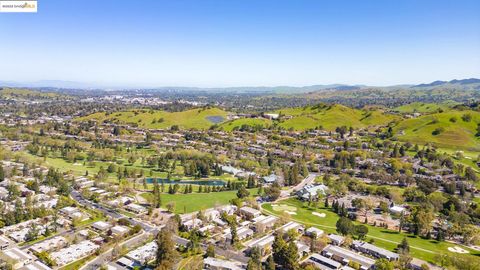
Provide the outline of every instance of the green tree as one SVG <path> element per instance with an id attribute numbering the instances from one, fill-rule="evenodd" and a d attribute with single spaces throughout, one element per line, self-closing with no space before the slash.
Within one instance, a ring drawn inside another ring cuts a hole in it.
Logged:
<path id="1" fill-rule="evenodd" d="M 250 252 L 250 258 L 247 265 L 247 270 L 260 270 L 262 269 L 261 256 L 261 252 L 259 248 L 257 247 L 253 247 Z"/>
<path id="2" fill-rule="evenodd" d="M 284 260 L 284 249 L 285 251 L 287 245 L 282 235 L 278 234 L 277 234 L 272 245 L 273 258 L 275 263 L 280 265 L 284 265 L 285 261 Z"/>
<path id="3" fill-rule="evenodd" d="M 156 259 L 157 269 L 164 270 L 174 269 L 173 268 L 176 262 L 178 255 L 175 249 L 175 244 L 172 238 L 172 233 L 166 229 L 162 229 L 157 235 L 156 242 L 158 246 L 157 250 Z"/>
<path id="4" fill-rule="evenodd" d="M 4 181 L 5 179 L 5 173 L 2 165 L 0 165 L 0 182 Z"/>
<path id="5" fill-rule="evenodd" d="M 231 236 L 231 244 L 233 245 L 238 242 L 238 237 L 236 224 L 237 223 L 233 222 L 230 224 Z"/>
<path id="6" fill-rule="evenodd" d="M 361 240 L 365 239 L 365 238 L 368 233 L 368 227 L 364 225 L 356 225 L 354 228 L 354 232 L 355 236 L 356 236 Z"/>
<path id="7" fill-rule="evenodd" d="M 398 244 L 397 249 L 399 253 L 403 253 L 408 254 L 410 250 L 408 241 L 407 240 L 405 236 L 400 244 Z"/>
<path id="8" fill-rule="evenodd" d="M 214 258 L 215 256 L 215 247 L 211 244 L 209 244 L 206 251 L 205 257 L 210 257 Z"/>
<path id="9" fill-rule="evenodd" d="M 381 258 L 375 262 L 375 269 L 378 270 L 393 270 L 394 268 L 394 264 L 388 260 L 383 258 Z"/>
<path id="10" fill-rule="evenodd" d="M 299 257 L 298 248 L 296 244 L 293 240 L 290 240 L 287 247 L 285 255 L 285 261 L 284 268 L 290 270 L 294 270 L 299 268 L 298 261 Z"/>
<path id="11" fill-rule="evenodd" d="M 353 222 L 349 219 L 345 217 L 341 217 L 336 223 L 336 228 L 337 232 L 343 235 L 348 235 L 353 233 L 354 231 L 354 226 Z"/>
<path id="12" fill-rule="evenodd" d="M 273 257 L 271 254 L 267 259 L 266 263 L 265 270 L 275 270 L 276 268 L 275 262 Z"/>
<path id="13" fill-rule="evenodd" d="M 237 192 L 237 196 L 240 200 L 241 199 L 248 197 L 250 194 L 250 192 L 245 188 L 246 187 L 242 185 Z"/>

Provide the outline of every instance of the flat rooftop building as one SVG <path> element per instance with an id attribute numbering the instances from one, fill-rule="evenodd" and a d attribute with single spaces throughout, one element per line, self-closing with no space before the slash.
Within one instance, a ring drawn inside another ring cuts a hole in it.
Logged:
<path id="1" fill-rule="evenodd" d="M 321 269 L 322 270 L 334 270 L 339 269 L 343 265 L 338 262 L 326 257 L 321 255 L 317 253 L 315 253 L 311 255 L 307 261 L 313 263 L 316 267 Z"/>
<path id="2" fill-rule="evenodd" d="M 35 257 L 23 251 L 16 247 L 0 252 L 0 258 L 6 261 L 10 261 L 14 262 L 13 269 L 18 269 L 22 267 L 31 263 L 35 258 Z"/>
<path id="3" fill-rule="evenodd" d="M 226 260 L 216 258 L 208 257 L 204 259 L 204 268 L 208 270 L 241 270 L 245 269 L 243 264 L 239 263 L 241 262 L 237 262 Z"/>
<path id="4" fill-rule="evenodd" d="M 102 221 L 98 221 L 92 224 L 92 228 L 98 231 L 102 231 L 100 232 L 106 231 L 111 228 L 112 228 L 112 225 L 106 222 Z"/>
<path id="5" fill-rule="evenodd" d="M 377 258 L 384 258 L 391 261 L 394 260 L 398 260 L 399 258 L 399 254 L 390 251 L 365 242 L 355 240 L 354 242 L 353 240 L 352 246 L 355 250 L 368 254 Z"/>
<path id="6" fill-rule="evenodd" d="M 19 269 L 20 270 L 52 270 L 52 268 L 51 268 L 39 261 L 36 261 L 24 266 Z"/>
<path id="7" fill-rule="evenodd" d="M 153 260 L 155 258 L 157 249 L 157 245 L 155 241 L 152 241 L 134 250 L 129 252 L 125 257 L 126 257 L 139 263 L 142 264 L 149 261 Z"/>
<path id="8" fill-rule="evenodd" d="M 361 265 L 361 270 L 366 270 L 371 269 L 374 264 L 375 264 L 375 260 L 364 256 L 347 249 L 342 248 L 338 246 L 328 245 L 321 253 L 326 257 L 331 258 L 342 263 L 347 264 L 351 261 L 355 262 Z"/>
<path id="9" fill-rule="evenodd" d="M 257 239 L 254 239 L 245 245 L 250 249 L 256 247 L 257 247 L 263 250 L 264 249 L 267 247 L 270 247 L 273 243 L 275 239 L 276 238 L 272 235 L 267 235 Z"/>
<path id="10" fill-rule="evenodd" d="M 11 242 L 10 241 L 10 240 L 2 236 L 0 236 L 0 250 L 6 250 L 9 246 Z"/>
<path id="11" fill-rule="evenodd" d="M 297 231 L 298 232 L 302 232 L 304 229 L 303 225 L 302 225 L 299 223 L 292 221 L 291 221 L 287 223 L 278 229 L 280 230 L 280 231 L 285 233 L 292 229 Z"/>
<path id="12" fill-rule="evenodd" d="M 50 254 L 51 258 L 56 261 L 59 266 L 62 266 L 79 259 L 92 253 L 100 247 L 96 244 L 89 240 L 85 240 L 77 244 L 71 245 L 65 248 Z"/>
<path id="13" fill-rule="evenodd" d="M 323 235 L 324 233 L 324 231 L 315 227 L 311 227 L 307 229 L 306 228 L 305 234 L 309 236 L 311 236 L 316 235 L 314 236 L 319 237 Z"/>
<path id="14" fill-rule="evenodd" d="M 246 206 L 240 208 L 240 212 L 249 219 L 253 219 L 261 215 L 261 212 L 259 210 Z"/>

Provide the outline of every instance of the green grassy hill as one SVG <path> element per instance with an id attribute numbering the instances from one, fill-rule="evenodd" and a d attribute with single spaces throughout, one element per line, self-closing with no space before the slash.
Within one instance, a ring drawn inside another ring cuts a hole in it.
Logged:
<path id="1" fill-rule="evenodd" d="M 283 120 L 278 125 L 288 129 L 303 130 L 321 126 L 324 130 L 335 130 L 336 127 L 344 125 L 348 127 L 361 128 L 385 125 L 392 121 L 400 119 L 400 117 L 394 115 L 386 114 L 379 110 L 359 110 L 340 105 L 333 105 L 329 106 L 325 105 L 319 105 L 310 107 L 282 109 L 276 112 L 292 117 L 291 119 Z"/>
<path id="2" fill-rule="evenodd" d="M 219 125 L 219 129 L 221 129 L 227 131 L 231 131 L 235 129 L 235 128 L 239 128 L 244 125 L 251 126 L 258 126 L 267 127 L 271 125 L 272 125 L 272 121 L 268 119 L 256 118 L 240 118 L 242 119 L 237 119 L 226 122 L 223 123 Z"/>
<path id="3" fill-rule="evenodd" d="M 10 99 L 18 98 L 22 99 L 39 98 L 45 99 L 52 98 L 66 97 L 65 95 L 61 95 L 56 93 L 48 92 L 44 92 L 36 91 L 28 89 L 8 88 L 0 88 L 0 96 L 1 98 Z"/>
<path id="4" fill-rule="evenodd" d="M 439 104 L 433 103 L 428 103 L 416 102 L 397 107 L 395 110 L 396 111 L 403 113 L 412 113 L 416 112 L 421 113 L 432 113 L 440 111 L 438 110 L 448 111 L 455 105 L 459 103 L 452 101 L 444 101 L 446 102 L 438 103 Z"/>
<path id="5" fill-rule="evenodd" d="M 420 144 L 432 143 L 440 147 L 451 148 L 474 151 L 480 151 L 480 139 L 475 136 L 477 127 L 477 123 L 480 123 L 480 113 L 473 111 L 451 111 L 431 114 L 412 119 L 408 119 L 401 122 L 393 129 L 399 140 Z M 467 114 L 471 115 L 471 121 L 463 121 L 461 117 Z"/>
<path id="6" fill-rule="evenodd" d="M 83 117 L 77 119 L 77 121 L 96 120 L 101 122 L 105 121 L 123 124 L 137 125 L 146 128 L 168 128 L 173 125 L 177 125 L 182 128 L 189 129 L 207 129 L 216 123 L 221 123 L 225 121 L 228 115 L 227 112 L 218 108 L 198 108 L 179 112 L 154 111 L 152 110 L 134 110 L 130 111 L 116 112 L 109 114 L 102 112 L 93 114 Z"/>

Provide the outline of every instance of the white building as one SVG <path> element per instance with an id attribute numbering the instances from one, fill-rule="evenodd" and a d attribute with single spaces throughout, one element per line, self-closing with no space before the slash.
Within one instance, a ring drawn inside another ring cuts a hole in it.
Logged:
<path id="1" fill-rule="evenodd" d="M 127 253 L 126 257 L 137 262 L 141 264 L 143 264 L 152 260 L 155 259 L 157 249 L 157 245 L 155 241 L 152 241 L 134 250 Z"/>
<path id="2" fill-rule="evenodd" d="M 258 210 L 247 206 L 243 206 L 245 207 L 241 207 L 240 210 L 241 214 L 247 218 L 248 219 L 253 219 L 261 215 L 261 211 Z"/>
<path id="3" fill-rule="evenodd" d="M 92 224 L 92 228 L 100 232 L 104 232 L 108 230 L 112 227 L 112 225 L 106 222 L 102 221 L 98 221 Z"/>
<path id="4" fill-rule="evenodd" d="M 246 265 L 242 264 L 243 263 L 227 260 L 220 259 L 216 258 L 208 257 L 204 259 L 204 268 L 208 270 L 241 270 L 245 269 Z"/>
<path id="5" fill-rule="evenodd" d="M 23 251 L 16 247 L 0 252 L 0 258 L 5 261 L 9 262 L 13 262 L 13 269 L 18 269 L 24 266 L 29 264 L 35 260 L 35 257 Z"/>
<path id="6" fill-rule="evenodd" d="M 63 249 L 51 253 L 50 256 L 53 260 L 55 260 L 58 266 L 62 266 L 68 264 L 81 258 L 91 254 L 100 247 L 100 246 L 88 240 L 86 240 L 76 244 L 72 245 Z"/>
<path id="7" fill-rule="evenodd" d="M 127 210 L 133 212 L 137 214 L 139 214 L 147 212 L 147 209 L 144 207 L 140 205 L 133 203 L 131 203 L 125 206 L 126 211 Z"/>

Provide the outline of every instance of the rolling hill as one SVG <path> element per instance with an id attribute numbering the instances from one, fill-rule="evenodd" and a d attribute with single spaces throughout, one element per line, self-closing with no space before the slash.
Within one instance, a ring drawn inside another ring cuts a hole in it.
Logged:
<path id="1" fill-rule="evenodd" d="M 304 130 L 322 126 L 321 127 L 326 130 L 335 130 L 336 127 L 344 125 L 348 127 L 358 128 L 362 128 L 387 125 L 389 123 L 400 119 L 400 116 L 386 114 L 379 110 L 360 110 L 336 104 L 337 105 L 322 105 L 310 106 L 299 108 L 291 108 L 277 111 L 277 112 L 287 116 L 291 116 L 291 119 L 281 120 L 279 126 L 289 129 L 300 130 Z"/>
<path id="2" fill-rule="evenodd" d="M 411 119 L 404 120 L 394 127 L 395 136 L 402 141 L 407 141 L 418 144 L 432 143 L 440 147 L 459 149 L 473 151 L 480 151 L 480 139 L 474 135 L 477 133 L 477 124 L 480 123 L 480 113 L 475 111 L 456 111 L 452 110 L 447 112 L 430 114 Z M 470 122 L 463 120 L 467 114 L 471 116 Z"/>
<path id="3" fill-rule="evenodd" d="M 64 98 L 68 97 L 66 95 L 50 92 L 44 92 L 33 90 L 28 89 L 12 88 L 0 88 L 0 98 L 9 99 L 47 99 L 60 98 Z"/>
<path id="4" fill-rule="evenodd" d="M 453 101 L 444 101 L 446 102 L 436 103 L 431 103 L 415 102 L 401 106 L 395 108 L 394 110 L 398 112 L 405 113 L 412 113 L 416 112 L 421 113 L 429 113 L 438 112 L 439 110 L 446 111 L 451 109 L 451 108 L 460 103 Z"/>
<path id="5" fill-rule="evenodd" d="M 256 126 L 267 127 L 271 126 L 273 122 L 272 121 L 268 119 L 258 118 L 239 118 L 241 119 L 237 119 L 225 122 L 219 125 L 219 129 L 226 131 L 232 131 L 239 128 L 244 125 L 249 126 Z"/>
<path id="6" fill-rule="evenodd" d="M 145 128 L 160 129 L 169 128 L 174 125 L 178 125 L 180 128 L 189 129 L 208 129 L 212 125 L 221 123 L 225 121 L 228 115 L 227 111 L 217 108 L 197 108 L 180 112 L 172 112 L 148 110 L 135 110 L 119 112 L 115 112 L 110 114 L 103 112 L 96 113 L 83 117 L 77 118 L 76 121 L 95 120 L 102 122 L 111 122 L 121 124 L 137 125 Z"/>

